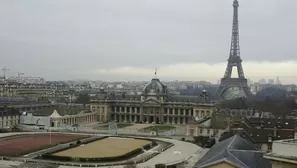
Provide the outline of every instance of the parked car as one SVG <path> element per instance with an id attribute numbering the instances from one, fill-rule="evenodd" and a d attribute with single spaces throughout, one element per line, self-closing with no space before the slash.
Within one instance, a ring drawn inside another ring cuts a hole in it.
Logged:
<path id="1" fill-rule="evenodd" d="M 206 149 L 207 148 L 211 148 L 216 142 L 215 138 L 210 138 L 210 140 L 209 138 L 205 144 Z"/>

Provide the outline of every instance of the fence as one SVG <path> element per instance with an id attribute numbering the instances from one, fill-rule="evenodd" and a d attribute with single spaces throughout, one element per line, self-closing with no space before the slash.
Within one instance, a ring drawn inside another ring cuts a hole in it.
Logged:
<path id="1" fill-rule="evenodd" d="M 117 129 L 116 131 L 112 130 L 110 130 L 107 128 L 100 128 L 100 127 L 95 130 L 92 130 L 92 132 L 94 132 L 104 134 L 119 134 L 126 135 L 124 134 L 131 135 L 147 136 L 151 136 L 151 135 L 150 131 L 144 132 L 138 131 L 140 130 L 132 129 Z M 186 128 L 184 127 L 178 127 L 167 131 L 159 132 L 158 133 L 159 136 L 163 136 L 167 137 L 174 136 L 185 136 L 186 134 Z M 85 131 L 89 132 L 90 130 L 91 129 L 87 129 L 85 130 L 80 128 L 80 131 Z"/>

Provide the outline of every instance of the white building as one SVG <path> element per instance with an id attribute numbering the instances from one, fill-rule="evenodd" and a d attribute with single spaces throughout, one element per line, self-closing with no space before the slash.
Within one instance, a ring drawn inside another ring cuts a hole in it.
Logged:
<path id="1" fill-rule="evenodd" d="M 65 115 L 63 116 L 58 113 L 55 109 L 52 114 L 49 116 L 35 116 L 31 113 L 23 113 L 20 118 L 20 123 L 24 126 L 34 126 L 47 128 L 52 127 L 52 128 L 71 127 L 74 125 L 80 125 L 82 124 L 96 122 L 97 120 L 97 113 L 87 111 L 83 111 L 77 114 L 71 115 Z"/>
<path id="2" fill-rule="evenodd" d="M 270 160 L 271 164 L 272 164 L 272 168 L 296 168 L 297 166 L 297 139 L 286 139 L 288 140 L 284 140 L 274 141 L 272 147 L 272 152 L 265 155 L 264 157 Z"/>

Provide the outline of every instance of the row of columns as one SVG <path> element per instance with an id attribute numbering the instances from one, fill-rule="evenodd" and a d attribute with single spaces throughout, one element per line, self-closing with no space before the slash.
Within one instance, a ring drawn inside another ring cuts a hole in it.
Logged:
<path id="1" fill-rule="evenodd" d="M 165 110 L 164 114 L 167 115 L 176 115 L 189 116 L 193 116 L 193 110 L 191 109 L 187 109 L 171 108 L 165 108 L 168 110 Z M 132 112 L 132 107 L 119 107 L 119 111 L 118 112 L 117 107 L 114 107 L 114 110 L 112 110 L 113 113 L 141 113 L 142 110 L 143 112 L 142 108 L 138 107 L 134 107 L 134 112 Z M 159 111 L 160 113 L 162 108 L 158 108 L 161 110 Z M 124 111 L 122 111 L 122 108 L 124 108 Z M 128 108 L 130 109 L 129 112 L 128 112 Z M 152 107 L 154 110 L 155 108 Z M 150 108 L 150 107 L 148 108 L 149 110 Z M 177 112 L 177 113 L 174 112 L 178 111 Z M 171 109 L 171 114 L 170 112 Z"/>
<path id="2" fill-rule="evenodd" d="M 67 125 L 72 126 L 74 124 L 79 124 L 77 125 L 84 123 L 94 122 L 98 119 L 96 117 L 97 115 L 93 113 L 93 114 L 82 115 L 72 116 L 67 116 L 62 118 L 56 119 L 55 118 L 55 122 L 58 123 L 54 126 L 58 127 L 59 126 L 58 122 L 59 123 L 63 125 Z"/>
<path id="3" fill-rule="evenodd" d="M 140 109 L 142 108 L 138 107 L 131 107 L 119 106 L 115 106 L 112 111 L 115 112 L 124 113 L 140 113 Z M 134 108 L 134 112 L 133 111 Z M 125 110 L 122 110 L 123 109 Z"/>
<path id="4" fill-rule="evenodd" d="M 122 122 L 136 122 L 153 123 L 151 122 L 158 123 L 176 124 L 184 124 L 188 123 L 191 117 L 185 117 L 187 116 L 182 117 L 178 116 L 174 116 L 152 115 L 131 115 L 117 114 L 113 114 L 112 116 L 112 120 Z"/>
<path id="5" fill-rule="evenodd" d="M 1 117 L 0 115 L 0 128 L 10 127 L 15 125 L 19 124 L 20 120 L 19 116 L 17 115 L 15 116 L 10 116 L 6 117 L 6 116 Z"/>
<path id="6" fill-rule="evenodd" d="M 167 109 L 166 113 L 163 114 L 168 115 L 172 115 L 187 116 L 193 116 L 193 110 L 191 109 L 181 109 L 177 108 L 179 109 L 173 108 L 167 108 Z M 171 114 L 170 112 L 171 110 Z M 177 114 L 176 112 L 177 110 Z"/>

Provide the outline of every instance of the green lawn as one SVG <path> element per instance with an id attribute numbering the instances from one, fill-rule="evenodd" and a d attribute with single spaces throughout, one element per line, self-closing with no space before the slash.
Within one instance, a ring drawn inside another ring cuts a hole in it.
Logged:
<path id="1" fill-rule="evenodd" d="M 157 130 L 161 132 L 163 132 L 171 130 L 176 128 L 175 126 L 169 125 L 155 125 L 147 127 L 143 129 L 142 128 L 143 132 L 146 132 L 153 131 Z"/>
<path id="2" fill-rule="evenodd" d="M 118 129 L 130 126 L 134 125 L 133 124 L 127 123 L 117 123 L 117 127 Z M 106 125 L 101 125 L 96 128 L 100 129 L 108 129 L 109 128 L 109 124 L 104 124 Z"/>

